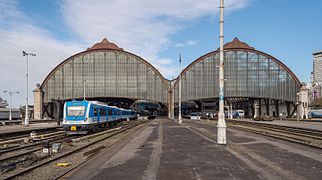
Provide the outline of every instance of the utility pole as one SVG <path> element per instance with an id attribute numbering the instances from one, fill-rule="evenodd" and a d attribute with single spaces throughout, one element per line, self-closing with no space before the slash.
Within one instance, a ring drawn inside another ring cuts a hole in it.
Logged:
<path id="1" fill-rule="evenodd" d="M 219 109 L 217 127 L 217 143 L 220 144 L 225 145 L 226 143 L 226 126 L 224 110 L 224 51 L 223 47 L 224 39 L 224 0 L 220 0 L 220 55 L 219 74 Z"/>
<path id="2" fill-rule="evenodd" d="M 26 56 L 27 57 L 27 61 L 26 65 L 27 63 L 26 69 L 27 67 L 26 74 L 26 102 L 25 115 L 25 119 L 24 126 L 29 126 L 29 112 L 28 107 L 29 109 L 28 105 L 29 107 L 28 98 L 28 94 L 29 84 L 28 86 L 29 76 L 28 72 L 29 70 L 29 64 L 28 59 L 29 55 L 33 56 L 37 56 L 36 55 L 35 53 L 30 53 L 23 51 L 22 50 L 23 56 Z"/>
<path id="3" fill-rule="evenodd" d="M 180 52 L 179 63 L 179 67 L 180 71 L 179 74 L 180 72 L 179 77 L 179 104 L 178 109 L 179 107 L 179 113 L 178 118 L 179 124 L 182 124 L 182 119 L 181 104 L 181 88 L 182 90 L 181 84 L 182 86 L 181 79 L 182 81 L 181 76 L 181 54 Z"/>

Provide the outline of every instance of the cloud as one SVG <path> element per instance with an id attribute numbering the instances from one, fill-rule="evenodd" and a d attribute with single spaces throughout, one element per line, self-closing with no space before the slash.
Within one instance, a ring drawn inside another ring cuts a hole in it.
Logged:
<path id="1" fill-rule="evenodd" d="M 173 76 L 175 71 L 169 71 L 172 61 L 166 60 L 167 64 L 163 62 L 166 57 L 159 57 L 159 53 L 174 42 L 171 41 L 170 37 L 187 26 L 187 22 L 191 22 L 199 18 L 208 16 L 211 17 L 219 11 L 219 1 L 215 0 L 204 0 L 200 1 L 190 0 L 182 0 L 178 1 L 168 0 L 102 0 L 89 1 L 79 0 L 63 0 L 62 10 L 66 23 L 81 39 L 92 44 L 105 37 L 122 47 L 126 50 L 139 55 L 148 60 L 155 66 L 160 67 L 162 74 L 167 77 Z M 228 0 L 225 6 L 231 11 L 246 6 L 249 0 Z M 176 47 L 195 45 L 197 42 L 189 40 L 184 43 L 176 43 Z"/>
<path id="2" fill-rule="evenodd" d="M 0 23 L 0 72 L 0 84 L 1 82 L 0 92 L 5 90 L 12 91 L 19 91 L 20 93 L 13 96 L 13 106 L 23 105 L 25 104 L 26 90 L 26 57 L 22 56 L 22 50 L 38 54 L 34 58 L 34 56 L 29 57 L 29 103 L 33 103 L 33 95 L 32 91 L 35 87 L 36 83 L 41 83 L 49 72 L 58 64 L 63 60 L 76 53 L 81 51 L 86 48 L 81 44 L 73 42 L 67 42 L 55 39 L 51 37 L 49 32 L 36 26 L 22 13 L 17 10 L 17 3 L 14 1 L 0 1 L 0 19 L 5 19 L 6 21 Z M 9 95 L 1 93 L 0 97 L 9 100 Z"/>
<path id="3" fill-rule="evenodd" d="M 177 43 L 173 46 L 178 47 L 193 46 L 197 44 L 197 41 L 191 40 L 189 40 L 183 43 Z"/>
<path id="4" fill-rule="evenodd" d="M 21 93 L 15 96 L 13 105 L 17 106 L 24 103 L 26 87 L 26 57 L 22 57 L 22 51 L 32 52 L 38 55 L 34 57 L 30 57 L 29 62 L 29 102 L 33 103 L 33 95 L 32 91 L 35 87 L 35 83 L 41 83 L 51 70 L 58 64 L 65 59 L 74 54 L 84 50 L 105 37 L 126 50 L 141 56 L 147 60 L 152 64 L 166 77 L 177 76 L 178 70 L 173 65 L 174 61 L 166 57 L 160 57 L 159 53 L 173 44 L 171 37 L 186 27 L 190 23 L 202 17 L 211 17 L 218 12 L 218 2 L 215 0 L 205 0 L 201 1 L 189 0 L 172 1 L 168 0 L 160 0 L 156 1 L 146 0 L 97 0 L 93 1 L 79 0 L 68 0 L 60 1 L 63 25 L 65 23 L 66 27 L 60 27 L 67 29 L 68 33 L 77 36 L 77 40 L 72 41 L 63 39 L 57 39 L 59 32 L 52 32 L 51 29 L 45 29 L 39 26 L 36 19 L 26 14 L 19 9 L 19 1 L 14 1 L 0 0 L 0 74 L 1 91 L 7 90 L 12 91 L 20 91 Z M 245 6 L 249 0 L 231 0 L 226 2 L 227 9 L 233 10 L 241 8 Z M 187 40 L 183 44 L 189 46 L 194 45 L 198 42 L 191 40 Z M 1 98 L 10 99 L 4 94 L 0 94 Z"/>

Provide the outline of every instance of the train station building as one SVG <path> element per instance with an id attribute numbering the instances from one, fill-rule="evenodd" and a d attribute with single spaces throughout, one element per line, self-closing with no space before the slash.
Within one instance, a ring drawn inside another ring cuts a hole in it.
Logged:
<path id="1" fill-rule="evenodd" d="M 113 105 L 129 108 L 134 102 L 143 100 L 159 103 L 163 113 L 173 117 L 179 100 L 178 95 L 179 76 L 173 80 L 168 80 L 154 67 L 147 61 L 139 56 L 127 51 L 105 39 L 84 51 L 74 55 L 63 61 L 52 70 L 45 79 L 34 91 L 34 111 L 35 119 L 62 117 L 63 102 L 75 99 L 83 99 L 85 94 L 87 100 L 98 100 Z M 247 116 L 264 115 L 276 117 L 283 113 L 287 116 L 293 116 L 299 103 L 299 93 L 301 89 L 301 83 L 292 71 L 279 60 L 270 55 L 259 51 L 236 38 L 231 42 L 227 43 L 224 47 L 225 51 L 225 105 L 231 109 L 243 109 Z M 218 107 L 218 77 L 219 49 L 202 56 L 194 61 L 181 72 L 182 86 L 182 98 L 183 104 L 195 104 L 194 108 L 188 108 L 183 112 L 188 113 L 192 111 L 209 112 L 215 112 Z"/>

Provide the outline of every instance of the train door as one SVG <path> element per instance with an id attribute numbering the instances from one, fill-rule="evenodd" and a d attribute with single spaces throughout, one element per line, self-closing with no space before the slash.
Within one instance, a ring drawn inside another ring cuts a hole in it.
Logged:
<path id="1" fill-rule="evenodd" d="M 97 122 L 99 125 L 100 121 L 100 117 L 101 119 L 100 113 L 101 115 L 101 109 L 99 108 L 97 108 Z"/>
<path id="2" fill-rule="evenodd" d="M 107 118 L 107 120 L 110 120 L 108 121 L 112 120 L 113 114 L 113 110 L 112 109 L 108 109 Z"/>
<path id="3" fill-rule="evenodd" d="M 97 107 L 93 107 L 93 121 L 98 121 L 98 108 Z"/>

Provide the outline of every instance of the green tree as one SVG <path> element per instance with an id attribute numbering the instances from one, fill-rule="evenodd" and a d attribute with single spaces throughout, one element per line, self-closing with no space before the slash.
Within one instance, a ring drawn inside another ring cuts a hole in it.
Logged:
<path id="1" fill-rule="evenodd" d="M 3 100 L 0 96 L 0 108 L 4 108 L 8 106 L 8 104 L 6 100 Z"/>

